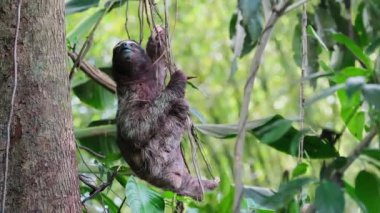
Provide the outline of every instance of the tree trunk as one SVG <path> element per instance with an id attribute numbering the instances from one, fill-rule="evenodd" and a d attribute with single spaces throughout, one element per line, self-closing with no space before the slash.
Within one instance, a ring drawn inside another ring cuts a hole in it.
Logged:
<path id="1" fill-rule="evenodd" d="M 13 107 L 14 111 L 11 123 L 11 137 L 9 155 L 9 166 L 6 191 L 6 212 L 80 212 L 80 203 L 78 179 L 76 168 L 75 151 L 75 145 L 73 135 L 68 75 L 65 62 L 66 55 L 64 13 L 64 0 L 23 0 L 21 8 L 19 35 L 17 52 L 18 56 L 18 69 L 17 90 Z M 14 85 L 14 70 L 13 53 L 17 19 L 17 10 L 18 0 L 0 0 L 0 145 L 1 189 L 3 188 L 5 164 L 7 133 L 7 124 L 11 107 L 11 98 Z"/>

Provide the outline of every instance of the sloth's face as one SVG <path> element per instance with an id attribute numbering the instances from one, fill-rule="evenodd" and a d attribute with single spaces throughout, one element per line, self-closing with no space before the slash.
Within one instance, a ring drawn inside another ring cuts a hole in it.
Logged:
<path id="1" fill-rule="evenodd" d="M 114 48 L 113 53 L 115 57 L 116 54 L 119 58 L 119 60 L 132 62 L 133 59 L 135 54 L 142 55 L 146 53 L 144 51 L 139 44 L 134 41 L 130 40 L 126 40 L 128 41 L 120 41 Z"/>
<path id="2" fill-rule="evenodd" d="M 127 75 L 132 77 L 142 71 L 146 65 L 150 64 L 150 59 L 146 54 L 144 50 L 137 42 L 130 40 L 125 41 L 121 41 L 114 47 L 113 52 L 113 67 L 114 71 L 118 72 L 117 74 Z"/>

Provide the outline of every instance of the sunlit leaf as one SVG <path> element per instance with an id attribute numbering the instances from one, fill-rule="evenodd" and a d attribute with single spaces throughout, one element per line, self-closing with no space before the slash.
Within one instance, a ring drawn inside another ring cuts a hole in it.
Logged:
<path id="1" fill-rule="evenodd" d="M 307 163 L 301 162 L 303 163 L 300 163 L 293 169 L 292 174 L 292 178 L 295 178 L 306 173 L 309 166 Z"/>
<path id="2" fill-rule="evenodd" d="M 152 190 L 146 186 L 140 183 L 132 176 L 128 179 L 128 181 L 125 190 L 125 191 L 127 198 L 127 203 L 131 210 L 131 212 L 138 213 L 164 212 L 165 204 L 164 200 L 160 195 L 160 194 Z"/>
<path id="3" fill-rule="evenodd" d="M 372 69 L 372 64 L 370 59 L 358 45 L 348 37 L 342 34 L 338 33 L 333 35 L 334 40 L 335 40 L 340 43 L 345 45 L 359 60 L 365 64 L 368 69 Z"/>
<path id="4" fill-rule="evenodd" d="M 355 113 L 352 117 L 350 122 L 348 123 L 347 127 L 352 135 L 360 141 L 361 140 L 363 136 L 363 132 L 365 123 L 365 116 L 364 112 L 360 111 L 360 112 Z"/>
<path id="5" fill-rule="evenodd" d="M 361 68 L 349 66 L 340 71 L 335 73 L 335 75 L 332 79 L 333 81 L 337 83 L 341 83 L 345 82 L 351 77 L 361 77 L 363 78 L 370 75 L 371 73 L 369 70 Z"/>
<path id="6" fill-rule="evenodd" d="M 344 207 L 345 203 L 343 192 L 339 186 L 335 183 L 330 181 L 324 180 L 319 184 L 319 185 L 316 190 L 315 205 L 316 207 L 318 212 L 329 213 L 339 213 L 344 211 Z"/>
<path id="7" fill-rule="evenodd" d="M 68 33 L 67 38 L 71 43 L 77 43 L 78 40 L 82 40 L 86 39 L 90 32 L 92 28 L 103 14 L 104 14 L 105 10 L 106 9 L 100 9 L 96 11 L 91 15 L 82 20 L 81 22 L 77 24 L 75 28 L 70 32 Z"/>

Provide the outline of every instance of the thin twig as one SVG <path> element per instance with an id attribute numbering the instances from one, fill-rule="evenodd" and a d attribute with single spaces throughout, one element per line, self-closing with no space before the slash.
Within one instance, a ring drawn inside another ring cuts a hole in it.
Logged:
<path id="1" fill-rule="evenodd" d="M 167 56 L 166 55 L 167 65 L 168 69 L 169 67 L 169 72 L 172 73 L 174 73 L 175 69 L 174 68 L 173 60 L 171 50 L 170 39 L 169 35 L 170 37 L 169 32 L 170 32 L 169 25 L 168 8 L 167 2 L 168 1 L 164 0 L 164 17 L 165 29 L 167 33 L 165 35 L 165 40 Z"/>
<path id="2" fill-rule="evenodd" d="M 359 156 L 363 150 L 369 146 L 373 139 L 377 134 L 377 127 L 373 127 L 368 134 L 363 139 L 355 148 L 352 152 L 348 155 L 346 164 L 341 168 L 340 167 L 339 171 L 342 175 L 347 169 Z"/>
<path id="3" fill-rule="evenodd" d="M 14 109 L 14 102 L 16 94 L 18 79 L 18 72 L 17 53 L 19 30 L 20 26 L 20 22 L 21 10 L 22 0 L 19 0 L 17 8 L 17 20 L 15 32 L 14 47 L 13 57 L 14 69 L 14 84 L 12 92 L 10 107 L 9 118 L 7 126 L 7 137 L 5 155 L 5 160 L 4 179 L 3 183 L 2 200 L 2 211 L 0 212 L 5 212 L 6 204 L 7 185 L 9 166 L 9 154 L 11 138 L 11 128 L 12 120 Z"/>
<path id="4" fill-rule="evenodd" d="M 116 176 L 119 169 L 116 169 L 112 174 L 107 180 L 107 182 L 101 184 L 100 186 L 94 188 L 96 189 L 92 191 L 89 196 L 84 199 L 83 198 L 82 204 L 83 204 L 87 201 L 93 198 L 101 192 L 105 190 L 105 189 L 111 185 Z M 89 183 L 83 182 L 87 185 Z"/>
<path id="5" fill-rule="evenodd" d="M 78 148 L 85 150 L 95 156 L 101 158 L 105 159 L 105 156 L 96 152 L 93 150 L 87 147 L 80 145 L 78 145 Z"/>
<path id="6" fill-rule="evenodd" d="M 195 169 L 196 175 L 201 188 L 202 196 L 204 193 L 204 187 L 202 183 L 200 172 L 200 170 L 197 162 L 196 155 L 197 147 L 196 149 L 197 144 L 196 139 L 195 140 L 193 133 L 192 135 L 192 130 L 191 130 L 193 127 L 192 121 L 190 117 L 188 117 L 188 125 L 191 126 L 191 127 L 188 134 L 191 147 L 192 153 L 192 162 Z M 184 156 L 183 157 L 184 159 Z"/>
<path id="7" fill-rule="evenodd" d="M 125 196 L 122 202 L 119 207 L 117 212 L 120 213 L 123 206 L 126 201 L 127 197 Z"/>
<path id="8" fill-rule="evenodd" d="M 139 27 L 139 33 L 140 33 L 139 38 L 139 42 L 141 45 L 143 38 L 143 22 L 144 24 L 143 16 L 144 12 L 142 2 L 144 0 L 139 0 L 138 11 Z"/>
<path id="9" fill-rule="evenodd" d="M 286 0 L 280 2 L 273 10 L 271 15 L 267 22 L 265 27 L 262 33 L 257 45 L 255 54 L 253 58 L 249 76 L 245 85 L 244 91 L 244 95 L 243 104 L 240 111 L 239 129 L 235 146 L 234 176 L 235 186 L 235 190 L 233 210 L 235 212 L 240 212 L 240 202 L 242 197 L 243 191 L 243 186 L 242 181 L 243 171 L 242 154 L 244 149 L 245 135 L 245 129 L 248 117 L 248 110 L 253 87 L 257 72 L 260 65 L 262 61 L 262 57 L 275 23 L 276 23 L 278 19 L 283 13 L 287 6 L 290 1 Z"/>
<path id="10" fill-rule="evenodd" d="M 290 5 L 286 8 L 284 13 L 288 13 L 296 9 L 309 1 L 310 0 L 300 0 Z"/>
<path id="11" fill-rule="evenodd" d="M 307 4 L 306 1 L 303 5 L 302 18 L 302 27 L 301 25 L 302 31 L 302 55 L 301 76 L 301 80 L 305 77 L 308 72 L 308 57 L 307 26 L 307 12 L 306 8 Z M 300 125 L 301 135 L 299 140 L 298 153 L 298 160 L 299 162 L 303 160 L 304 144 L 304 130 L 305 104 L 304 85 L 304 81 L 300 81 L 299 95 L 299 99 L 300 121 Z"/>
<path id="12" fill-rule="evenodd" d="M 72 79 L 74 73 L 76 68 L 77 68 L 80 63 L 80 62 L 85 56 L 91 46 L 94 34 L 100 23 L 104 17 L 109 11 L 112 7 L 114 3 L 115 2 L 111 2 L 105 10 L 104 12 L 99 18 L 90 32 L 78 55 L 77 60 L 75 61 L 73 66 L 70 71 L 69 78 L 70 79 Z"/>
<path id="13" fill-rule="evenodd" d="M 129 1 L 126 1 L 126 14 L 125 25 L 124 25 L 126 33 L 127 33 L 128 39 L 131 39 L 130 34 L 128 28 L 128 13 L 129 5 Z"/>

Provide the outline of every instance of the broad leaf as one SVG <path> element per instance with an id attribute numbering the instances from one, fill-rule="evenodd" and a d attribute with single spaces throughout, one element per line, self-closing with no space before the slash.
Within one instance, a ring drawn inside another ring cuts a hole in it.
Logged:
<path id="1" fill-rule="evenodd" d="M 346 182 L 344 182 L 344 185 L 345 191 L 357 204 L 360 208 L 361 208 L 362 212 L 367 213 L 367 210 L 365 206 L 360 200 L 357 196 L 355 190 L 355 188 L 348 183 Z"/>
<path id="2" fill-rule="evenodd" d="M 90 16 L 89 16 L 76 25 L 76 26 L 72 31 L 68 33 L 67 38 L 71 43 L 77 43 L 79 39 L 80 40 L 84 40 L 88 36 L 90 31 L 92 28 L 104 13 L 105 11 L 105 9 L 100 9 L 96 11 Z"/>
<path id="3" fill-rule="evenodd" d="M 127 198 L 127 203 L 131 210 L 131 212 L 138 213 L 164 212 L 165 204 L 164 200 L 160 195 L 160 194 L 152 190 L 146 186 L 140 183 L 139 183 L 132 175 L 128 180 L 125 190 L 127 191 L 125 191 Z"/>
<path id="4" fill-rule="evenodd" d="M 279 115 L 275 115 L 275 116 L 248 122 L 246 126 L 246 130 L 254 135 L 259 141 L 268 145 L 278 150 L 293 156 L 298 156 L 298 144 L 301 134 L 301 132 L 290 125 L 291 121 L 285 119 Z M 310 158 L 329 158 L 338 156 L 338 152 L 333 146 L 326 141 L 315 135 L 305 135 L 304 142 L 304 150 Z M 201 133 L 218 138 L 228 138 L 235 137 L 238 132 L 238 124 L 196 124 L 195 126 Z M 102 125 L 104 126 L 86 128 L 86 129 L 77 130 L 75 134 L 77 138 L 83 138 L 91 136 L 100 136 L 98 135 L 108 136 L 116 133 L 116 127 L 112 125 Z"/>
<path id="5" fill-rule="evenodd" d="M 105 204 L 105 208 L 109 211 L 106 212 L 118 212 L 119 208 L 114 202 L 114 201 L 103 193 L 99 194 L 102 196 L 97 196 L 97 201 L 98 199 L 99 203 L 103 203 Z"/>
<path id="6" fill-rule="evenodd" d="M 363 150 L 361 154 L 370 158 L 374 160 L 379 162 L 380 164 L 380 149 L 367 149 Z"/>
<path id="7" fill-rule="evenodd" d="M 302 163 L 299 164 L 293 169 L 292 174 L 292 178 L 295 178 L 306 173 L 309 166 L 307 163 L 302 162 Z"/>
<path id="8" fill-rule="evenodd" d="M 99 0 L 71 0 L 65 3 L 65 14 L 68 15 L 70 14 L 84 11 L 92 7 L 94 7 L 98 6 L 99 2 Z"/>
<path id="9" fill-rule="evenodd" d="M 356 194 L 360 200 L 362 202 L 363 202 L 367 209 L 368 213 L 376 213 L 380 212 L 380 207 L 379 203 L 380 199 L 380 181 L 377 175 L 371 173 L 363 170 L 357 175 L 355 182 L 355 190 Z"/>
<path id="10" fill-rule="evenodd" d="M 370 59 L 358 45 L 348 37 L 342 34 L 338 33 L 338 34 L 333 35 L 334 40 L 346 46 L 358 59 L 366 65 L 366 68 L 371 69 L 372 69 L 372 64 Z"/>
<path id="11" fill-rule="evenodd" d="M 245 186 L 244 189 L 244 195 L 246 199 L 249 206 L 256 210 L 260 209 L 263 210 L 276 210 L 274 207 L 269 204 L 264 204 L 267 199 L 275 194 L 275 191 L 272 190 L 267 188 L 252 186 Z"/>
<path id="12" fill-rule="evenodd" d="M 101 86 L 93 80 L 90 80 L 87 82 L 79 85 L 73 88 L 74 94 L 83 102 L 97 109 L 104 109 L 107 107 L 113 106 L 115 103 L 115 95 L 110 92 L 103 87 Z"/>
<path id="13" fill-rule="evenodd" d="M 309 178 L 301 178 L 299 179 L 295 179 L 281 185 L 278 191 L 271 196 L 264 197 L 262 201 L 260 201 L 262 206 L 271 209 L 275 209 L 277 210 L 284 207 L 290 203 L 294 198 L 295 195 L 301 192 L 302 188 L 312 182 L 313 180 Z"/>
<path id="14" fill-rule="evenodd" d="M 294 156 L 298 156 L 298 143 L 301 135 L 300 131 L 296 129 L 291 125 L 291 121 L 285 119 L 279 115 L 275 116 L 248 122 L 245 130 L 251 132 L 259 141 L 268 145 L 278 150 Z M 310 158 L 329 158 L 338 156 L 338 153 L 332 145 L 321 139 L 318 136 L 306 135 L 304 139 L 304 149 Z M 225 138 L 236 137 L 238 130 L 238 125 L 234 124 L 230 124 L 226 125 L 222 124 L 199 124 L 195 127 L 202 133 L 219 138 Z"/>
<path id="15" fill-rule="evenodd" d="M 260 36 L 262 31 L 262 25 L 263 19 L 261 11 L 261 1 L 259 0 L 239 0 L 238 5 L 239 8 L 242 14 L 243 20 L 243 27 L 248 30 L 247 31 L 247 35 L 251 37 L 250 38 L 253 43 L 256 43 Z"/>
<path id="16" fill-rule="evenodd" d="M 115 125 L 104 125 L 106 124 L 110 124 L 108 119 L 104 121 L 95 121 L 89 124 L 89 128 L 77 130 L 75 132 L 76 137 L 79 141 L 81 145 L 86 147 L 94 152 L 104 156 L 103 159 L 96 155 L 92 155 L 99 160 L 106 163 L 110 163 L 121 158 L 121 154 L 116 142 Z M 89 154 L 93 154 L 90 151 Z"/>
<path id="17" fill-rule="evenodd" d="M 344 211 L 344 207 L 345 203 L 343 191 L 341 189 L 336 183 L 329 181 L 323 180 L 319 185 L 316 190 L 315 206 L 316 206 L 318 212 L 329 213 L 339 213 Z"/>
<path id="18" fill-rule="evenodd" d="M 360 141 L 363 137 L 363 133 L 365 122 L 365 115 L 363 111 L 361 111 L 356 113 L 352 116 L 352 117 L 350 122 L 348 123 L 347 127 L 352 135 Z"/>

